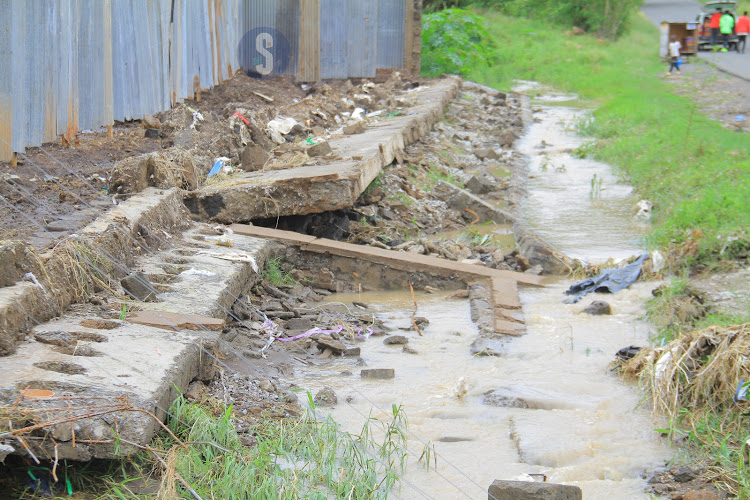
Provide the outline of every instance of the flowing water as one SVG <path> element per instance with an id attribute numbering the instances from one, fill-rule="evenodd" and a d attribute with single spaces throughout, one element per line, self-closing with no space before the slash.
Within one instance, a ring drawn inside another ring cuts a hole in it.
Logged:
<path id="1" fill-rule="evenodd" d="M 523 220 L 543 238 L 568 256 L 591 262 L 602 262 L 610 258 L 621 259 L 642 253 L 642 238 L 648 229 L 648 224 L 634 217 L 633 207 L 639 200 L 633 196 L 632 187 L 621 181 L 608 165 L 594 160 L 576 157 L 589 140 L 576 134 L 575 130 L 579 124 L 590 119 L 590 109 L 575 106 L 577 97 L 570 94 L 548 93 L 537 96 L 534 100 L 534 122 L 517 145 L 517 149 L 528 157 L 530 176 L 528 186 L 529 194 L 523 206 Z M 527 90 L 536 88 L 529 81 L 520 89 Z"/>
<path id="2" fill-rule="evenodd" d="M 521 288 L 521 298 L 528 334 L 509 341 L 500 357 L 471 357 L 469 347 L 478 332 L 471 320 L 469 302 L 442 295 L 417 295 L 418 315 L 430 319 L 421 336 L 409 329 L 413 305 L 411 295 L 407 292 L 370 292 L 348 296 L 333 296 L 332 301 L 362 301 L 396 333 L 405 335 L 418 354 L 404 353 L 401 347 L 384 345 L 380 336 L 361 343 L 362 357 L 368 368 L 395 368 L 395 380 L 368 380 L 359 378 L 360 365 L 350 358 L 337 358 L 324 365 L 306 367 L 297 373 L 296 384 L 314 393 L 325 385 L 335 390 L 340 401 L 330 414 L 348 431 L 358 433 L 368 415 L 387 420 L 393 404 L 402 406 L 408 418 L 408 469 L 400 489 L 391 498 L 487 499 L 487 487 L 496 479 L 539 478 L 541 473 L 550 481 L 581 486 L 585 499 L 631 500 L 651 498 L 644 492 L 647 472 L 663 464 L 672 453 L 654 430 L 658 426 L 647 410 L 638 408 L 641 393 L 608 370 L 617 350 L 630 344 L 645 345 L 651 330 L 642 320 L 642 304 L 655 284 L 641 282 L 606 298 L 613 310 L 612 316 L 589 316 L 581 310 L 597 297 L 588 296 L 577 305 L 563 304 L 563 292 L 572 282 L 560 279 L 543 288 Z M 532 161 L 529 201 L 523 210 L 531 227 L 555 246 L 573 256 L 595 261 L 629 256 L 641 252 L 639 241 L 644 227 L 632 223 L 630 187 L 620 184 L 605 164 L 572 158 L 566 151 L 583 143 L 570 132 L 569 125 L 580 117 L 584 110 L 546 105 L 535 115 L 542 120 L 532 125 L 520 145 Z M 437 468 L 428 470 L 417 460 L 428 444 L 437 456 Z M 603 179 L 601 197 L 589 197 L 592 173 Z M 565 171 L 538 168 L 541 161 L 566 163 Z M 536 148 L 543 139 L 548 144 L 545 161 Z"/>

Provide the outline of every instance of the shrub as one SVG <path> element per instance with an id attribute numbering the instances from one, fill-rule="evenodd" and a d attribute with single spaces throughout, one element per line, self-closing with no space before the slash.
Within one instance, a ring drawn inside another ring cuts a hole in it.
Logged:
<path id="1" fill-rule="evenodd" d="M 448 9 L 437 13 L 425 15 L 423 21 L 422 67 L 424 75 L 433 76 L 443 73 L 466 75 L 475 69 L 486 68 L 491 64 L 493 51 L 491 40 L 483 24 L 483 19 L 467 11 L 459 9 Z"/>

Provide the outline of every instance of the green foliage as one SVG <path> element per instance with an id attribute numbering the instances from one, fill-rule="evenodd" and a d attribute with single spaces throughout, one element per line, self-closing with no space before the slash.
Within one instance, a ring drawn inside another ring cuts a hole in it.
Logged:
<path id="1" fill-rule="evenodd" d="M 267 261 L 265 267 L 262 272 L 263 279 L 277 286 L 284 285 L 293 285 L 297 283 L 296 281 L 288 272 L 284 272 L 281 268 L 281 259 L 278 257 Z"/>
<path id="2" fill-rule="evenodd" d="M 422 34 L 422 71 L 427 76 L 434 76 L 444 73 L 466 75 L 478 68 L 488 68 L 492 60 L 492 45 L 481 18 L 467 11 L 459 9 L 449 9 L 439 12 L 425 15 L 423 19 Z"/>
<path id="3" fill-rule="evenodd" d="M 613 164 L 636 188 L 640 196 L 654 203 L 653 229 L 648 242 L 654 246 L 672 248 L 685 257 L 689 265 L 724 258 L 733 258 L 750 251 L 750 136 L 725 129 L 717 122 L 694 112 L 694 104 L 689 96 L 675 95 L 669 85 L 660 76 L 666 67 L 653 55 L 658 43 L 658 31 L 644 18 L 634 16 L 630 31 L 614 42 L 601 42 L 591 36 L 572 36 L 551 25 L 537 25 L 531 33 L 526 22 L 491 11 L 485 15 L 487 30 L 498 48 L 494 66 L 485 70 L 480 69 L 469 75 L 472 79 L 499 89 L 510 89 L 515 79 L 535 80 L 579 95 L 598 104 L 593 120 L 583 125 L 583 132 L 597 139 L 578 153 Z"/>
<path id="4" fill-rule="evenodd" d="M 386 498 L 390 490 L 397 485 L 405 466 L 405 440 L 406 417 L 401 407 L 394 407 L 392 420 L 382 421 L 369 417 L 359 435 L 346 434 L 331 418 L 319 420 L 310 412 L 297 422 L 266 420 L 252 429 L 257 443 L 249 449 L 242 445 L 232 422 L 230 405 L 217 419 L 206 408 L 180 399 L 172 406 L 169 427 L 182 441 L 191 443 L 187 448 L 175 447 L 172 452 L 175 470 L 203 498 L 241 499 L 252 498 L 275 499 Z M 384 435 L 381 443 L 373 437 L 372 424 L 379 424 Z M 176 442 L 165 439 L 161 447 L 168 448 Z M 189 498 L 188 492 L 180 491 L 183 497 Z"/>

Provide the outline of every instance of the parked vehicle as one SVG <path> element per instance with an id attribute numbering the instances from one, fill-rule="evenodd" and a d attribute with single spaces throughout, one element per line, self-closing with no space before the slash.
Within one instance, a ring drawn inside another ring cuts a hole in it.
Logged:
<path id="1" fill-rule="evenodd" d="M 729 0 L 713 0 L 703 4 L 701 13 L 697 16 L 698 40 L 698 50 L 712 50 L 711 39 L 710 18 L 717 9 L 721 9 L 722 13 L 728 10 L 736 21 L 737 17 L 736 13 L 737 1 Z M 729 36 L 729 50 L 736 50 L 738 38 L 734 32 Z M 721 34 L 717 46 L 722 44 Z"/>

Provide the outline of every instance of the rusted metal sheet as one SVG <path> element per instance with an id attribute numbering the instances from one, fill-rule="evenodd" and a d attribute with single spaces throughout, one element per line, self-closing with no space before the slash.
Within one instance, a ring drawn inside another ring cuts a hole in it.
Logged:
<path id="1" fill-rule="evenodd" d="M 374 77 L 375 67 L 402 67 L 404 62 L 404 21 L 407 0 L 50 0 L 44 1 L 0 0 L 0 65 L 8 70 L 0 72 L 0 160 L 8 160 L 13 152 L 59 139 L 62 134 L 71 139 L 76 132 L 112 124 L 114 120 L 137 119 L 166 109 L 232 77 L 240 67 L 253 76 L 294 75 L 303 82 L 323 78 Z"/>
<path id="2" fill-rule="evenodd" d="M 298 73 L 297 77 L 298 81 L 307 82 L 316 81 L 320 79 L 320 66 L 319 62 L 320 58 L 320 0 L 301 0 L 300 27 L 299 56 Z"/>

